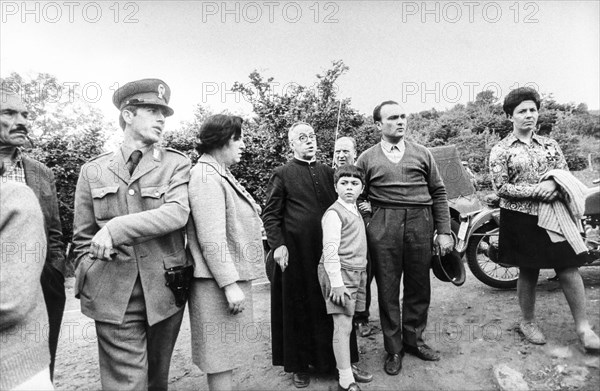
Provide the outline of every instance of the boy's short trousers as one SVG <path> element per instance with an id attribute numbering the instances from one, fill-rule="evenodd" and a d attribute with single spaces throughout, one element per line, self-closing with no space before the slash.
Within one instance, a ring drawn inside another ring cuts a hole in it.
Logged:
<path id="1" fill-rule="evenodd" d="M 352 317 L 356 311 L 365 311 L 366 303 L 366 292 L 367 274 L 366 269 L 362 270 L 350 270 L 341 268 L 342 279 L 346 288 L 350 292 L 351 298 L 345 297 L 346 305 L 344 306 L 336 305 L 328 298 L 331 291 L 331 286 L 329 278 L 323 264 L 318 264 L 318 277 L 322 293 L 326 303 L 326 309 L 328 314 L 344 314 Z"/>

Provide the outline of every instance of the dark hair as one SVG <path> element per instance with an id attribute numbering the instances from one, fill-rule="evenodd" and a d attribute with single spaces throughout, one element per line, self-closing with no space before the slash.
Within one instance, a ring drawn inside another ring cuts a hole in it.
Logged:
<path id="1" fill-rule="evenodd" d="M 382 107 L 386 106 L 387 105 L 398 105 L 398 103 L 394 101 L 389 100 L 381 103 L 377 106 L 375 108 L 373 112 L 373 121 L 376 122 L 381 121 L 381 114 L 380 114 Z"/>
<path id="2" fill-rule="evenodd" d="M 538 110 L 540 109 L 541 101 L 540 96 L 536 90 L 532 88 L 528 87 L 521 87 L 511 91 L 504 99 L 503 108 L 504 111 L 507 116 L 512 116 L 515 108 L 519 105 L 524 101 L 530 100 L 534 102 Z"/>
<path id="3" fill-rule="evenodd" d="M 240 139 L 242 134 L 242 124 L 243 120 L 241 117 L 221 114 L 217 114 L 209 117 L 204 121 L 196 137 L 196 149 L 200 155 L 201 154 L 223 147 L 232 138 L 236 140 Z"/>
<path id="4" fill-rule="evenodd" d="M 132 112 L 134 115 L 134 117 L 137 113 L 138 107 L 141 107 L 139 106 L 132 105 L 128 105 L 122 108 L 119 117 L 119 124 L 122 130 L 124 130 L 126 126 L 126 124 L 122 115 L 122 112 L 126 110 Z"/>
<path id="5" fill-rule="evenodd" d="M 341 177 L 351 177 L 360 179 L 363 185 L 365 184 L 364 174 L 362 169 L 353 165 L 346 165 L 342 166 L 337 169 L 334 174 L 334 184 L 337 185 L 337 183 Z"/>

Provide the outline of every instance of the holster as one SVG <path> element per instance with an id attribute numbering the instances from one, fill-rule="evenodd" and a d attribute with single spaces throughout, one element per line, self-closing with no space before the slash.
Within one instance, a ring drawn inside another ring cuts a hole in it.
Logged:
<path id="1" fill-rule="evenodd" d="M 169 287 L 175 296 L 175 304 L 179 307 L 184 306 L 188 298 L 189 294 L 190 284 L 193 277 L 193 264 L 188 266 L 181 266 L 170 268 L 165 271 L 166 284 L 165 285 Z"/>

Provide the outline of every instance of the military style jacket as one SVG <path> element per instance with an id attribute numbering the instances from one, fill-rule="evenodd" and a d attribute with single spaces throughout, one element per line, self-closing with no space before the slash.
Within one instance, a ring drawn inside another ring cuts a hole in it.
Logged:
<path id="1" fill-rule="evenodd" d="M 136 280 L 140 278 L 145 300 L 148 325 L 155 324 L 171 316 L 183 308 L 176 307 L 173 293 L 165 284 L 165 269 L 190 264 L 186 257 L 184 228 L 189 217 L 188 186 L 191 163 L 185 155 L 172 149 L 154 146 L 144 154 L 133 174 L 129 174 L 121 149 L 95 157 L 82 167 L 76 189 L 73 244 L 76 257 L 76 273 L 75 295 L 80 298 L 82 313 L 96 320 L 116 324 L 121 324 Z M 105 225 L 109 230 L 116 252 L 111 261 L 90 258 L 88 252 L 92 237 Z"/>

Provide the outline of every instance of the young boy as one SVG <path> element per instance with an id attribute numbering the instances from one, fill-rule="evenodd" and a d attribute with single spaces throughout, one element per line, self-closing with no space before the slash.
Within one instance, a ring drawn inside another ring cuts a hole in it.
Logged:
<path id="1" fill-rule="evenodd" d="M 356 207 L 356 201 L 364 187 L 364 175 L 360 169 L 351 165 L 343 165 L 334 174 L 335 189 L 339 197 L 324 214 L 322 219 L 323 239 L 323 251 L 318 268 L 318 275 L 328 314 L 332 314 L 334 324 L 333 349 L 339 374 L 339 390 L 361 391 L 355 381 L 351 367 L 349 339 L 352 328 L 354 311 L 364 311 L 365 307 L 366 288 L 367 242 L 365 228 L 362 218 Z"/>

